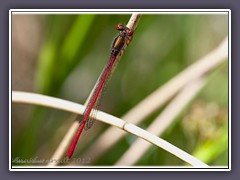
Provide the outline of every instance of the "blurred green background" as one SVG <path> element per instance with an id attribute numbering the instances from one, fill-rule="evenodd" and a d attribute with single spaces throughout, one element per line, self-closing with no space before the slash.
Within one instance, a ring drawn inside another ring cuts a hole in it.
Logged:
<path id="1" fill-rule="evenodd" d="M 112 41 L 118 33 L 114 26 L 119 23 L 127 24 L 131 14 L 120 15 L 89 14 L 87 15 L 12 15 L 12 90 L 16 90 L 40 93 L 84 104 L 97 79 L 108 60 Z M 161 86 L 197 60 L 215 48 L 228 34 L 228 16 L 223 14 L 201 15 L 168 15 L 143 15 L 136 29 L 132 42 L 126 50 L 120 62 L 109 83 L 102 101 L 100 109 L 115 116 L 120 117 Z M 219 166 L 228 165 L 228 65 L 227 61 L 208 75 L 208 83 L 189 105 L 181 113 L 161 137 L 187 152 L 193 154 L 207 164 Z M 24 160 L 36 157 L 40 159 L 49 159 L 61 141 L 71 124 L 75 119 L 75 114 L 33 105 L 19 104 L 12 104 L 12 159 L 19 157 Z M 159 148 L 153 146 L 136 165 L 186 165 L 183 161 Z M 135 138 L 131 135 L 128 135 L 118 143 L 97 161 L 92 165 L 113 165 L 127 149 Z M 77 156 L 81 157 L 81 153 L 109 126 L 102 123 L 96 122 L 94 126 L 83 135 L 79 142 Z M 163 109 L 159 109 L 139 126 L 145 128 Z M 39 165 L 37 164 L 16 164 L 12 165 Z"/>

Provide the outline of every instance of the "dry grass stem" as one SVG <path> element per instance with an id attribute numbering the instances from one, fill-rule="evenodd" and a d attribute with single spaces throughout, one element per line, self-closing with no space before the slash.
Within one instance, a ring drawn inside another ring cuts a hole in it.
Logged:
<path id="1" fill-rule="evenodd" d="M 195 96 L 202 88 L 205 84 L 205 80 L 200 79 L 191 83 L 184 88 L 170 103 L 161 113 L 151 124 L 146 130 L 146 131 L 155 135 L 160 136 L 175 119 L 179 114 L 186 106 Z M 152 146 L 150 144 L 140 140 L 141 139 L 137 139 L 131 146 L 124 154 L 116 164 L 117 165 L 124 165 L 129 166 L 134 164 L 143 157 L 144 153 Z"/>
<path id="2" fill-rule="evenodd" d="M 120 128 L 124 130 L 140 137 L 151 143 L 168 151 L 173 154 L 182 159 L 186 162 L 194 166 L 203 166 L 203 163 L 192 156 L 184 152 L 178 148 L 165 141 L 154 135 L 134 125 L 126 122 L 120 119 L 115 117 L 99 111 L 96 116 L 96 118 L 100 121 L 111 125 Z M 60 99 L 42 95 L 31 93 L 13 91 L 12 94 L 12 102 L 22 103 L 37 104 L 47 107 L 50 107 L 67 111 L 79 114 L 83 113 L 83 106 L 75 103 Z M 57 159 L 53 159 L 51 160 L 57 161 Z M 67 144 L 69 143 L 65 141 L 63 141 Z M 76 132 L 72 132 L 73 135 Z M 61 144 L 65 145 L 63 143 L 63 142 Z M 60 154 L 62 153 L 61 151 Z"/>

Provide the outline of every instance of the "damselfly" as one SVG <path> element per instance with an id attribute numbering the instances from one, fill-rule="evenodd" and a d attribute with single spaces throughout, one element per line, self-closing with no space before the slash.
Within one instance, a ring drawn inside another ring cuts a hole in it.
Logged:
<path id="1" fill-rule="evenodd" d="M 133 31 L 127 27 L 121 24 L 117 24 L 116 28 L 119 32 L 118 36 L 115 38 L 112 44 L 110 57 L 109 60 L 101 74 L 96 84 L 83 114 L 80 118 L 79 122 L 80 124 L 77 132 L 69 148 L 67 155 L 68 158 L 71 158 L 72 155 L 76 146 L 78 140 L 83 130 L 84 129 L 88 129 L 92 126 L 93 122 L 91 119 L 90 115 L 91 113 L 99 103 L 103 90 L 107 83 L 110 78 L 110 77 L 116 66 L 118 64 L 117 57 L 120 56 L 123 50 L 124 46 L 129 44 L 131 40 L 133 35 Z"/>

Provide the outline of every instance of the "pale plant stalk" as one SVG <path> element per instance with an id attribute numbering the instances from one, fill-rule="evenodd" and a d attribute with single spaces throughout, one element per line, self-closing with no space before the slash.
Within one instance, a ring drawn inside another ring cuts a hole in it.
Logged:
<path id="1" fill-rule="evenodd" d="M 204 86 L 206 84 L 206 80 L 200 78 L 190 83 L 180 91 L 180 92 L 170 103 L 161 113 L 150 125 L 146 130 L 146 131 L 155 135 L 160 136 L 169 126 L 182 111 L 196 95 Z M 120 165 L 129 166 L 134 164 L 143 157 L 146 152 L 151 146 L 151 144 L 147 143 L 146 143 L 140 139 L 137 139 L 136 141 L 132 143 L 130 147 L 121 157 L 116 163 L 115 165 Z"/>
<path id="2" fill-rule="evenodd" d="M 199 59 L 193 64 L 187 68 L 165 84 L 156 90 L 138 104 L 131 109 L 131 110 L 121 118 L 126 121 L 137 125 L 154 112 L 160 108 L 176 94 L 180 90 L 189 83 L 195 79 L 197 79 L 203 76 L 210 71 L 214 69 L 222 63 L 228 58 L 228 37 L 226 37 L 217 47 L 207 54 Z M 121 131 L 117 131 L 115 127 L 111 127 L 103 133 L 99 137 L 88 149 L 84 154 L 83 152 L 83 157 L 90 157 L 94 160 L 96 160 L 122 138 L 127 134 Z M 115 134 L 113 139 L 112 134 Z"/>
<path id="3" fill-rule="evenodd" d="M 181 159 L 195 167 L 208 167 L 207 165 L 200 161 L 196 158 L 185 152 L 164 140 L 138 127 L 130 123 L 128 123 L 118 118 L 103 112 L 99 111 L 96 115 L 96 119 L 100 121 L 116 127 L 139 137 L 157 146 L 166 150 Z M 67 111 L 78 114 L 82 114 L 84 109 L 84 106 L 68 101 L 56 98 L 38 94 L 25 92 L 13 91 L 12 94 L 12 102 L 19 103 L 26 103 L 40 105 L 47 107 L 50 107 Z M 55 161 L 57 160 L 55 159 L 50 159 Z M 68 142 L 65 143 L 68 144 Z"/>
<path id="4" fill-rule="evenodd" d="M 71 126 L 63 139 L 50 159 L 59 160 L 64 156 L 69 146 L 77 131 L 79 127 L 79 122 L 75 120 Z M 126 26 L 132 30 L 134 31 L 135 30 L 138 23 L 140 19 L 141 15 L 142 14 L 138 14 L 134 13 L 136 14 L 132 14 L 128 23 Z M 57 165 L 59 161 L 53 161 L 49 163 L 48 166 L 55 166 Z M 85 103 L 84 102 L 85 107 L 88 103 L 93 92 L 93 90 L 92 90 Z M 115 61 L 119 61 L 122 55 L 121 56 L 117 56 Z M 126 47 L 126 44 L 123 48 L 123 50 L 122 54 L 123 54 Z M 92 88 L 94 89 L 96 87 Z M 97 85 L 96 83 L 95 86 Z"/>

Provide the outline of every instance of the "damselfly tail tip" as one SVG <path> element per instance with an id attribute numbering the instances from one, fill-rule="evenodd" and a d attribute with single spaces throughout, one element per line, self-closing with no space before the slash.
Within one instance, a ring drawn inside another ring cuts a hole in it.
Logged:
<path id="1" fill-rule="evenodd" d="M 70 148 L 67 154 L 67 158 L 70 159 L 72 157 L 73 153 L 73 152 Z"/>
<path id="2" fill-rule="evenodd" d="M 86 122 L 82 123 L 80 124 L 82 125 L 80 125 L 76 135 L 73 140 L 68 150 L 67 154 L 67 158 L 70 159 L 72 156 L 76 146 L 78 140 L 83 130 L 85 123 Z"/>

